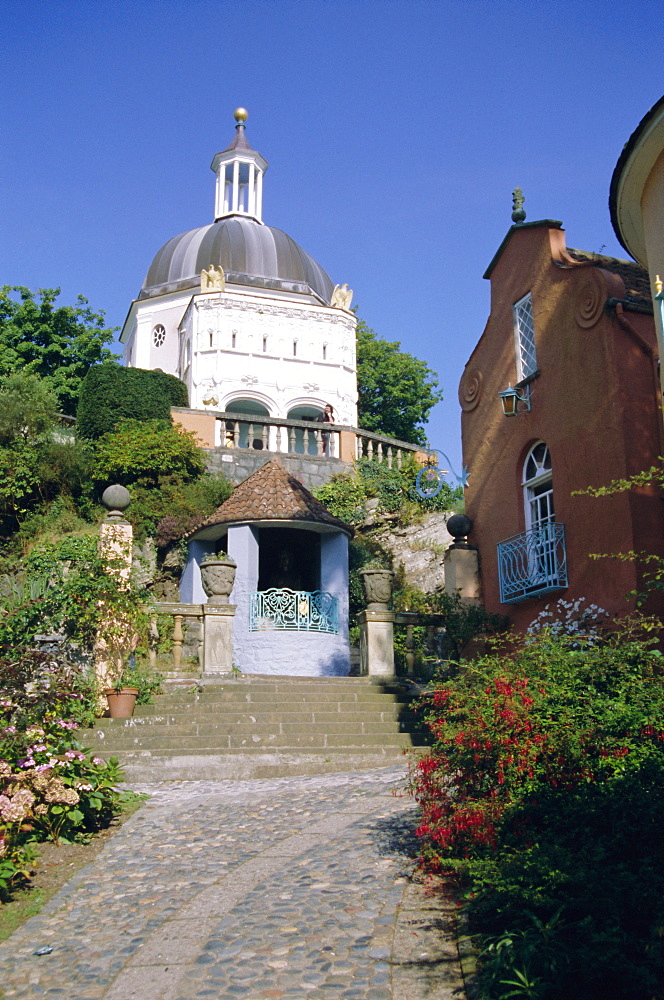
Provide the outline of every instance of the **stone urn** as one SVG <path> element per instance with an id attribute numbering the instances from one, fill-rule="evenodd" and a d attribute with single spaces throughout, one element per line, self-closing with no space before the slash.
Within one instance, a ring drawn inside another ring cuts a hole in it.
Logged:
<path id="1" fill-rule="evenodd" d="M 365 569 L 360 571 L 365 596 L 369 611 L 386 610 L 392 594 L 394 575 L 392 570 L 381 568 Z"/>
<path id="2" fill-rule="evenodd" d="M 237 565 L 231 557 L 225 556 L 221 557 L 205 559 L 200 565 L 202 585 L 208 599 L 207 603 L 211 605 L 224 605 L 229 603 L 230 596 L 234 583 Z"/>

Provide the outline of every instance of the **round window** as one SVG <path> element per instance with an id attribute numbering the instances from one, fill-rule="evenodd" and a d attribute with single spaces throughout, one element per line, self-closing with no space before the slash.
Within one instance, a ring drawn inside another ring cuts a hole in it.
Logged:
<path id="1" fill-rule="evenodd" d="M 163 345 L 165 341 L 166 337 L 166 331 L 163 325 L 159 324 L 154 327 L 153 332 L 153 343 L 155 347 L 159 347 Z"/>

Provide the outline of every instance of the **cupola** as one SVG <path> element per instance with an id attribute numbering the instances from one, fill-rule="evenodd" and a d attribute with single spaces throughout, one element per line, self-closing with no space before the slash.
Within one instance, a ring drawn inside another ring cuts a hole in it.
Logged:
<path id="1" fill-rule="evenodd" d="M 216 173 L 215 221 L 232 216 L 241 216 L 262 223 L 262 180 L 269 163 L 260 154 L 251 148 L 246 139 L 246 121 L 249 113 L 243 108 L 237 108 L 234 113 L 236 123 L 236 135 L 230 146 L 224 151 L 216 154 L 210 167 Z"/>

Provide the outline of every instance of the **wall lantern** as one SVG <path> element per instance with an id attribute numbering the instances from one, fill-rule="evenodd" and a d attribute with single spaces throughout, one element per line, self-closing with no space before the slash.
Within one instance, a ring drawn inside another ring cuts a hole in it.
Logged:
<path id="1" fill-rule="evenodd" d="M 530 387 L 528 383 L 525 387 L 524 395 L 520 395 L 518 389 L 510 386 L 498 394 L 501 400 L 504 416 L 513 416 L 519 413 L 528 412 L 531 410 L 530 396 Z M 525 404 L 524 408 L 520 409 L 517 407 L 519 403 Z"/>

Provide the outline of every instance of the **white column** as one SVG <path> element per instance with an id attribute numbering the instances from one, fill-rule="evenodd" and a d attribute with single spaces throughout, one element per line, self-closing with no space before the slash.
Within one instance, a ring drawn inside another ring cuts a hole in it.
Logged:
<path id="1" fill-rule="evenodd" d="M 348 558 L 348 538 L 344 532 L 321 534 L 321 545 L 320 554 L 321 566 L 320 589 L 336 598 L 338 602 L 339 624 L 339 636 L 347 640 L 348 635 L 348 597 L 349 581 Z"/>
<path id="2" fill-rule="evenodd" d="M 263 173 L 261 169 L 257 173 L 256 207 L 256 216 L 259 221 L 262 221 L 262 189 Z"/>
<path id="3" fill-rule="evenodd" d="M 236 160 L 233 165 L 233 176 L 232 199 L 232 212 L 237 213 L 238 209 L 239 187 L 239 161 Z"/>
<path id="4" fill-rule="evenodd" d="M 249 632 L 250 595 L 257 590 L 258 582 L 259 559 L 258 530 L 248 525 L 230 526 L 228 530 L 227 545 L 228 555 L 234 559 L 237 565 L 237 570 L 231 598 L 237 609 L 233 633 L 233 661 L 242 671 L 252 672 L 252 647 L 255 643 L 256 633 Z"/>
<path id="5" fill-rule="evenodd" d="M 249 164 L 248 188 L 247 193 L 247 214 L 251 215 L 255 215 L 255 166 L 253 162 Z"/>

